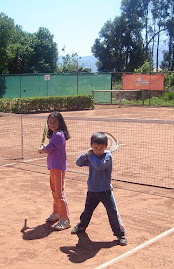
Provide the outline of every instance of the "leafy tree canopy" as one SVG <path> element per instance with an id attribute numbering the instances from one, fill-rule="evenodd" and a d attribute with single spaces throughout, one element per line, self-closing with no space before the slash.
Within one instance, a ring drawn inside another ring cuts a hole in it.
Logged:
<path id="1" fill-rule="evenodd" d="M 99 37 L 95 41 L 92 50 L 93 54 L 99 59 L 97 65 L 99 71 L 114 71 L 121 72 L 132 71 L 142 65 L 146 59 L 146 61 L 152 62 L 155 55 L 156 59 L 156 67 L 158 72 L 159 62 L 159 48 L 161 36 L 165 34 L 167 39 L 168 37 L 168 51 L 164 55 L 164 60 L 161 65 L 164 66 L 169 70 L 174 70 L 174 17 L 173 0 L 122 0 L 121 5 L 121 16 L 117 17 L 112 21 L 111 20 L 106 22 L 99 33 Z"/>
<path id="2" fill-rule="evenodd" d="M 54 36 L 51 34 L 47 28 L 39 28 L 38 32 L 33 34 L 24 32 L 20 26 L 15 25 L 14 21 L 3 13 L 1 13 L 0 16 L 0 73 L 7 73 L 11 74 L 16 73 L 34 73 L 48 72 L 52 73 L 56 71 L 57 65 L 58 56 L 57 45 L 53 40 Z"/>

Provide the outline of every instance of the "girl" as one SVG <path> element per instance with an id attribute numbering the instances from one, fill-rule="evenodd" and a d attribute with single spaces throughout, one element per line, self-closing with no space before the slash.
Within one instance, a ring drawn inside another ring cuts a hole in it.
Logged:
<path id="1" fill-rule="evenodd" d="M 38 151 L 41 153 L 47 153 L 47 166 L 50 171 L 50 187 L 52 191 L 53 201 L 53 213 L 45 220 L 48 222 L 58 221 L 58 223 L 53 227 L 57 230 L 62 230 L 70 228 L 69 212 L 64 192 L 65 183 L 64 185 L 66 166 L 66 153 L 65 149 L 66 145 L 66 142 L 70 137 L 66 124 L 62 116 L 59 112 L 54 112 L 49 115 L 47 120 L 48 128 L 47 136 L 49 139 L 49 143 L 47 146 L 41 145 L 41 147 Z"/>

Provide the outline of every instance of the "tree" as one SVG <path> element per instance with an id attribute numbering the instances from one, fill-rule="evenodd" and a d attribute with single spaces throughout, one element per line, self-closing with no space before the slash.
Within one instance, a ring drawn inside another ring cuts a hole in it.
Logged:
<path id="1" fill-rule="evenodd" d="M 172 57 L 172 42 L 170 27 L 171 22 L 173 19 L 173 0 L 122 0 L 122 4 L 121 8 L 123 13 L 124 13 L 131 22 L 131 15 L 136 14 L 139 18 L 139 20 L 143 26 L 142 30 L 143 34 L 144 51 L 146 56 L 147 61 L 152 61 L 155 54 L 156 64 L 156 68 L 158 72 L 159 60 L 159 48 L 160 42 L 162 37 L 166 36 L 167 31 L 168 32 L 169 46 L 169 55 L 171 50 L 171 55 L 165 59 Z M 166 57 L 166 52 L 165 55 Z"/>
<path id="2" fill-rule="evenodd" d="M 137 69 L 134 70 L 134 73 L 140 74 L 141 72 L 141 74 L 145 73 L 149 73 L 153 72 L 153 67 L 151 63 L 152 62 L 145 61 L 144 64 Z"/>
<path id="3" fill-rule="evenodd" d="M 163 54 L 164 59 L 163 60 L 161 64 L 161 68 L 164 68 L 171 71 L 174 71 L 174 15 L 173 0 L 169 0 L 167 3 L 167 8 L 169 16 L 167 17 L 166 26 L 168 38 L 168 51 L 164 51 Z"/>
<path id="4" fill-rule="evenodd" d="M 101 30 L 99 34 L 99 38 L 96 39 L 94 44 L 92 48 L 92 51 L 99 60 L 97 64 L 99 71 L 106 72 L 116 71 L 119 72 L 128 71 L 132 71 L 138 66 L 142 64 L 144 60 L 143 49 L 143 44 L 141 34 L 141 25 L 139 21 L 137 16 L 133 17 L 131 21 L 127 19 L 124 13 L 122 16 L 115 18 L 113 22 L 111 20 L 106 22 Z"/>
<path id="5" fill-rule="evenodd" d="M 83 69 L 83 65 L 79 65 L 79 58 L 78 53 L 72 53 L 71 55 L 69 54 L 65 54 L 67 55 L 63 56 L 63 62 L 62 64 L 58 64 L 57 72 L 60 73 L 72 73 L 89 71 L 89 72 L 92 70 Z M 63 48 L 63 51 L 65 51 L 65 48 Z"/>
<path id="6" fill-rule="evenodd" d="M 0 73 L 8 73 L 8 61 L 9 61 L 11 56 L 9 53 L 9 47 L 12 43 L 13 41 L 13 37 L 15 34 L 15 26 L 14 21 L 7 16 L 3 13 L 1 13 L 0 16 Z"/>
<path id="7" fill-rule="evenodd" d="M 173 70 L 174 66 L 174 15 L 173 0 L 122 0 L 121 5 L 121 17 L 116 17 L 114 21 L 107 21 L 99 33 L 99 37 L 96 39 L 91 51 L 99 60 L 97 64 L 99 71 L 132 71 L 142 65 L 146 60 L 152 63 L 155 55 L 156 59 L 156 68 L 158 71 L 159 61 L 159 47 L 162 36 L 168 38 L 168 51 L 165 51 L 164 60 L 162 66 L 168 67 L 169 70 Z"/>
<path id="8" fill-rule="evenodd" d="M 0 16 L 0 73 L 8 73 L 12 74 L 40 72 L 47 72 L 51 73 L 56 72 L 58 55 L 57 44 L 53 41 L 53 37 L 47 28 L 39 28 L 38 32 L 33 34 L 24 32 L 21 26 L 15 25 L 14 21 L 3 13 L 1 13 Z"/>
<path id="9" fill-rule="evenodd" d="M 53 40 L 53 38 L 54 36 L 50 33 L 48 29 L 43 27 L 40 27 L 37 33 L 34 34 L 35 39 L 35 43 L 33 44 L 34 54 L 32 66 L 33 66 L 34 72 L 43 73 L 52 73 L 56 72 L 58 56 L 57 45 Z"/>
<path id="10" fill-rule="evenodd" d="M 153 0 L 152 2 L 151 9 L 152 19 L 154 27 L 153 35 L 153 39 L 154 41 L 156 37 L 156 68 L 158 72 L 159 62 L 159 46 L 160 42 L 161 34 L 162 33 L 166 31 L 166 23 L 169 15 L 168 10 L 169 9 L 168 0 Z"/>
<path id="11" fill-rule="evenodd" d="M 12 55 L 11 56 L 8 62 L 8 70 L 10 74 L 16 73 L 20 74 L 21 73 L 29 73 L 34 72 L 33 61 L 34 53 L 34 47 L 35 39 L 33 35 L 29 33 L 26 33 L 22 31 L 20 31 L 18 35 L 18 42 L 15 42 L 9 46 L 8 50 L 9 52 L 7 53 Z"/>
<path id="12" fill-rule="evenodd" d="M 148 13 L 149 0 L 122 0 L 121 5 L 122 15 L 124 15 L 130 23 L 130 28 L 135 30 L 135 28 L 138 24 L 138 29 L 140 29 L 141 33 L 145 28 L 145 33 L 144 44 L 143 44 L 145 48 L 144 52 L 148 58 L 149 55 L 148 46 L 147 47 L 148 39 L 148 17 L 149 11 Z"/>
<path id="13" fill-rule="evenodd" d="M 6 85 L 4 76 L 0 76 L 0 98 L 2 98 L 6 91 Z"/>

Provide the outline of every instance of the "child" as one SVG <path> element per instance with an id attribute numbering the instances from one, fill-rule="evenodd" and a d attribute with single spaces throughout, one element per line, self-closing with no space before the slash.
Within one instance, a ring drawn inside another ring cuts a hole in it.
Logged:
<path id="1" fill-rule="evenodd" d="M 87 183 L 88 187 L 88 190 L 86 199 L 85 208 L 80 217 L 80 223 L 75 226 L 71 232 L 71 234 L 77 234 L 80 232 L 84 232 L 88 226 L 93 213 L 98 204 L 102 202 L 106 209 L 110 225 L 112 229 L 114 235 L 117 236 L 120 245 L 124 246 L 127 245 L 127 240 L 125 236 L 125 230 L 119 214 L 113 194 L 113 188 L 111 184 L 112 160 L 112 156 L 110 152 L 106 150 L 108 142 L 107 136 L 103 132 L 99 132 L 93 134 L 91 138 L 91 149 L 86 153 L 81 154 L 81 156 L 76 160 L 76 164 L 81 167 L 84 166 L 89 166 L 89 174 Z"/>
<path id="2" fill-rule="evenodd" d="M 66 166 L 66 153 L 65 149 L 66 145 L 66 142 L 70 137 L 66 124 L 62 116 L 59 112 L 54 112 L 49 115 L 47 120 L 48 128 L 47 136 L 49 139 L 49 144 L 46 146 L 42 145 L 40 149 L 39 148 L 39 153 L 47 153 L 47 166 L 50 171 L 50 187 L 52 191 L 53 201 L 53 213 L 45 220 L 48 222 L 58 221 L 58 223 L 54 226 L 55 230 L 62 230 L 70 228 L 69 212 L 64 192 L 65 183 L 64 185 Z"/>

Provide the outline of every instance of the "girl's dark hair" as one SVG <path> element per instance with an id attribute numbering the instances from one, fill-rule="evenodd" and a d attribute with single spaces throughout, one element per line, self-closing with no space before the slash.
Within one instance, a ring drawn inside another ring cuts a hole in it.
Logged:
<path id="1" fill-rule="evenodd" d="M 107 146 L 108 144 L 108 139 L 105 133 L 103 132 L 96 132 L 98 133 L 94 133 L 91 137 L 91 146 L 93 143 L 105 145 Z"/>
<path id="2" fill-rule="evenodd" d="M 61 130 L 64 133 L 66 141 L 67 140 L 70 138 L 69 130 L 68 132 L 67 126 L 62 115 L 58 112 L 53 112 L 48 116 L 47 123 L 48 124 L 48 121 L 50 117 L 55 117 L 58 119 L 59 125 L 59 129 L 57 130 Z M 48 138 L 51 138 L 53 134 L 53 132 L 49 127 L 48 125 L 48 130 L 47 135 Z"/>

